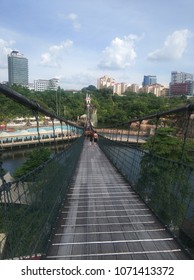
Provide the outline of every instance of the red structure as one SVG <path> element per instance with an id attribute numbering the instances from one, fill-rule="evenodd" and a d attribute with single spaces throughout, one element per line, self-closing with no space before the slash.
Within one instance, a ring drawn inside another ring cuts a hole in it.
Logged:
<path id="1" fill-rule="evenodd" d="M 173 95 L 190 95 L 191 90 L 190 87 L 191 89 L 191 84 L 189 83 L 178 83 L 170 85 L 170 94 Z"/>
<path id="2" fill-rule="evenodd" d="M 0 131 L 2 131 L 6 130 L 6 125 L 4 124 L 0 124 Z"/>

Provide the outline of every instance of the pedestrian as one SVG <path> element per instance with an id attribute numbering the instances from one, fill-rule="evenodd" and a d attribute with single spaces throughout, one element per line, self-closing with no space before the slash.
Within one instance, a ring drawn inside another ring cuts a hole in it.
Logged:
<path id="1" fill-rule="evenodd" d="M 96 144 L 98 139 L 98 135 L 96 131 L 95 130 L 93 136 L 94 140 L 94 144 Z"/>
<path id="2" fill-rule="evenodd" d="M 94 144 L 93 143 L 94 134 L 92 130 L 90 133 L 90 145 Z"/>
<path id="3" fill-rule="evenodd" d="M 87 131 L 86 129 L 85 134 L 85 135 L 87 139 L 88 140 L 90 136 L 90 131 Z"/>

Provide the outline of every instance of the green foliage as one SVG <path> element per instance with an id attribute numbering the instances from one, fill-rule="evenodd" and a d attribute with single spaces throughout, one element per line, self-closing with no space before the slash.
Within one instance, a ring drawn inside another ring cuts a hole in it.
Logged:
<path id="1" fill-rule="evenodd" d="M 23 87 L 14 85 L 13 89 L 30 99 L 37 102 L 46 109 L 66 118 L 66 119 L 76 121 L 78 116 L 85 114 L 85 102 L 86 92 L 90 94 L 92 99 L 90 104 L 97 109 L 98 119 L 99 125 L 107 125 L 126 121 L 133 118 L 156 113 L 156 112 L 169 110 L 187 104 L 187 100 L 181 97 L 172 98 L 158 97 L 151 93 L 139 93 L 141 94 L 126 92 L 124 96 L 113 95 L 112 89 L 108 88 L 97 90 L 95 86 L 90 85 L 79 92 L 66 91 L 60 88 L 56 91 L 35 92 Z M 1 108 L 0 117 L 0 122 L 7 122 L 16 117 L 23 117 L 32 115 L 32 112 L 1 94 L 0 95 Z"/>
<path id="2" fill-rule="evenodd" d="M 33 151 L 29 154 L 28 158 L 24 164 L 14 172 L 13 177 L 16 178 L 22 177 L 24 175 L 33 170 L 42 164 L 46 162 L 50 158 L 51 154 L 50 150 L 45 148 L 39 148 Z"/>
<path id="3" fill-rule="evenodd" d="M 179 228 L 181 225 L 186 211 L 188 198 L 191 196 L 191 186 L 189 182 L 190 171 L 191 167 L 187 165 L 182 164 L 182 161 L 189 163 L 193 161 L 187 149 L 182 150 L 183 146 L 183 143 L 180 138 L 176 137 L 174 129 L 170 128 L 159 128 L 154 136 L 151 137 L 144 146 L 147 151 L 143 157 L 141 163 L 141 171 L 137 186 L 137 190 L 155 212 L 163 221 L 166 224 L 170 227 Z M 194 143 L 186 143 L 191 148 Z"/>
<path id="4" fill-rule="evenodd" d="M 162 157 L 168 158 L 171 159 L 175 159 L 175 160 L 180 158 L 180 152 L 181 144 L 180 140 L 176 137 L 173 137 L 173 129 L 168 127 L 166 128 L 161 128 L 157 129 L 156 134 L 153 136 L 151 136 L 144 146 L 145 149 L 149 149 L 150 150 L 154 153 Z"/>
<path id="5" fill-rule="evenodd" d="M 58 153 L 50 160 L 45 163 L 44 168 L 39 168 L 30 173 L 16 182 L 13 182 L 12 187 L 12 193 L 9 192 L 10 188 L 3 190 L 3 197 L 12 197 L 13 203 L 1 203 L 0 208 L 0 232 L 5 234 L 6 238 L 5 247 L 1 256 L 4 259 L 26 256 L 27 257 L 36 254 L 45 254 L 48 248 L 48 241 L 50 238 L 52 230 L 56 222 L 56 218 L 62 203 L 66 197 L 71 179 L 80 154 L 82 149 L 83 142 L 83 138 L 80 138 L 76 141 L 62 153 Z M 44 161 L 46 160 L 44 151 L 40 158 Z M 34 159 L 38 154 L 33 154 Z"/>
<path id="6" fill-rule="evenodd" d="M 141 171 L 140 176 L 137 187 L 137 190 L 146 201 L 153 210 L 160 218 L 164 223 L 175 228 L 181 225 L 184 217 L 187 205 L 187 199 L 189 198 L 191 191 L 191 187 L 188 181 L 189 179 L 190 169 L 186 166 L 181 165 L 177 163 L 160 158 L 151 154 L 145 154 L 142 160 L 141 165 Z"/>
<path id="7" fill-rule="evenodd" d="M 179 138 L 176 136 L 176 132 L 174 128 L 166 127 L 162 128 L 158 128 L 154 136 L 150 137 L 150 138 L 142 148 L 147 149 L 156 155 L 172 160 L 178 161 L 180 160 L 188 164 L 194 164 L 193 155 L 189 152 L 194 149 L 194 141 L 191 139 L 186 141 L 186 143 L 183 150 L 183 140 Z"/>

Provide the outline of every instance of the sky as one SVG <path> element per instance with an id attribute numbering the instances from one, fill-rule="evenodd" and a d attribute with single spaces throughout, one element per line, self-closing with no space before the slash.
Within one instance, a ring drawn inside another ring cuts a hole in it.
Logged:
<path id="1" fill-rule="evenodd" d="M 7 55 L 13 50 L 17 50 L 28 58 L 29 68 L 29 79 L 31 83 L 36 79 L 44 79 L 59 78 L 59 85 L 65 89 L 81 89 L 90 85 L 97 85 L 97 79 L 105 75 L 112 77 L 118 82 L 135 83 L 142 85 L 143 75 L 156 75 L 158 84 L 168 85 L 171 77 L 171 71 L 180 71 L 194 74 L 194 0 L 91 0 L 14 0 L 1 0 L 0 7 L 0 81 L 8 81 Z"/>

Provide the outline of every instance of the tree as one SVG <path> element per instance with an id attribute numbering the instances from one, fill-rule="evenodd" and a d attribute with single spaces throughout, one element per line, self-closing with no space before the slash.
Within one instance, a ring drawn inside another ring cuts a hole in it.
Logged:
<path id="1" fill-rule="evenodd" d="M 72 120 L 77 120 L 77 116 L 83 115 L 85 112 L 85 93 L 89 91 L 92 98 L 91 103 L 93 105 L 97 108 L 98 116 L 98 126 L 111 124 L 112 120 L 114 123 L 137 117 L 145 115 L 153 114 L 157 112 L 173 109 L 180 105 L 181 107 L 189 101 L 181 97 L 171 98 L 157 97 L 151 93 L 126 93 L 122 96 L 114 95 L 111 88 L 106 88 L 97 90 L 95 86 L 90 85 L 79 92 L 66 91 L 59 88 L 56 99 L 56 91 L 52 91 L 48 90 L 43 92 L 36 92 L 20 86 L 14 85 L 13 88 L 20 93 L 30 99 L 35 101 L 43 107 L 51 112 L 58 113 L 63 116 L 64 110 L 63 111 L 64 105 L 68 114 L 65 118 Z M 33 113 L 28 109 L 18 104 L 1 94 L 0 95 L 1 108 L 0 115 L 0 121 L 3 122 L 3 121 L 7 122 L 16 117 L 26 117 Z M 115 113 L 118 110 L 118 120 Z M 123 119 L 120 113 L 123 112 Z"/>
<path id="2" fill-rule="evenodd" d="M 194 150 L 194 141 L 191 139 L 185 142 L 184 149 L 183 148 L 183 140 L 179 137 L 176 135 L 176 131 L 175 128 L 167 127 L 161 127 L 163 128 L 158 128 L 154 136 L 151 136 L 149 140 L 144 145 L 144 149 L 147 149 L 156 155 L 157 155 L 164 158 L 177 161 L 181 161 L 188 164 L 194 165 L 194 162 L 193 157 L 189 151 Z"/>
<path id="3" fill-rule="evenodd" d="M 87 92 L 87 91 L 96 92 L 97 90 L 97 89 L 94 85 L 90 85 L 87 87 L 82 89 L 82 91 Z"/>
<path id="4" fill-rule="evenodd" d="M 46 148 L 39 148 L 35 150 L 34 150 L 30 153 L 29 154 L 27 159 L 25 163 L 19 168 L 14 172 L 13 176 L 14 178 L 18 178 L 23 176 L 27 174 L 29 172 L 33 170 L 42 164 L 44 164 L 50 158 L 51 154 L 50 150 Z"/>
<path id="5" fill-rule="evenodd" d="M 155 135 L 150 138 L 144 146 L 147 151 L 144 154 L 141 161 L 141 170 L 137 186 L 137 190 L 163 222 L 169 226 L 175 229 L 181 226 L 187 206 L 187 201 L 191 193 L 191 186 L 189 182 L 190 170 L 190 166 L 185 165 L 180 162 L 180 159 L 185 160 L 189 160 L 190 156 L 187 150 L 182 151 L 183 144 L 179 137 L 175 137 L 173 128 L 160 128 Z"/>

